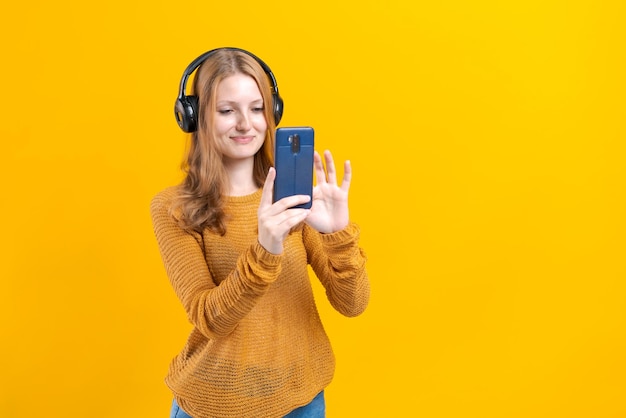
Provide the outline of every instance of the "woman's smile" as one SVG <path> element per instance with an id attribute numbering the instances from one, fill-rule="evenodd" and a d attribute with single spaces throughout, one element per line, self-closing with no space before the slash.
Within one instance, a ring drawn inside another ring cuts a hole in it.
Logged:
<path id="1" fill-rule="evenodd" d="M 248 144 L 254 140 L 255 136 L 250 135 L 246 136 L 234 136 L 230 138 L 235 142 L 239 144 Z"/>

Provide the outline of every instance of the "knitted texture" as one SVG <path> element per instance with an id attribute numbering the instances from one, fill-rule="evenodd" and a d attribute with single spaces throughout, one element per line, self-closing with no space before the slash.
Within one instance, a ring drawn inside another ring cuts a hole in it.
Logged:
<path id="1" fill-rule="evenodd" d="M 281 417 L 293 409 L 306 404 L 331 382 L 335 367 L 335 359 L 316 307 L 308 273 L 308 263 L 325 288 L 328 300 L 335 309 L 346 316 L 357 316 L 365 310 L 369 299 L 369 283 L 365 267 L 365 255 L 358 245 L 359 230 L 355 223 L 333 234 L 321 234 L 306 225 L 294 229 L 285 240 L 283 254 L 275 255 L 268 252 L 257 242 L 257 211 L 261 195 L 261 189 L 250 196 L 226 198 L 227 232 L 223 237 L 206 229 L 202 234 L 185 232 L 168 212 L 177 190 L 174 186 L 156 195 L 151 204 L 151 213 L 155 234 L 168 277 L 189 318 L 193 328 L 184 348 L 171 362 L 166 382 L 181 407 L 194 418 L 263 417 Z"/>

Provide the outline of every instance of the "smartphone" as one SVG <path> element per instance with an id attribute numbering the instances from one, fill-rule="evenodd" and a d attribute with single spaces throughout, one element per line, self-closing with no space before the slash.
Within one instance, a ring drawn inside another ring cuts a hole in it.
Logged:
<path id="1" fill-rule="evenodd" d="M 291 195 L 311 195 L 311 200 L 305 204 L 294 206 L 300 208 L 310 208 L 312 204 L 313 174 L 314 136 L 314 131 L 312 127 L 300 126 L 302 127 L 282 127 L 277 129 L 275 139 L 274 161 L 276 172 L 273 198 L 274 202 Z"/>

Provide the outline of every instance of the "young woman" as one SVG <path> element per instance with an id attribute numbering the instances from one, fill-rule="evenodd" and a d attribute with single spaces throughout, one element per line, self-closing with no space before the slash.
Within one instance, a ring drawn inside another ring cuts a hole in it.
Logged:
<path id="1" fill-rule="evenodd" d="M 308 264 L 324 286 L 329 301 L 336 310 L 347 316 L 357 316 L 365 310 L 369 297 L 369 284 L 365 266 L 365 255 L 358 245 L 359 228 L 349 220 L 348 193 L 352 173 L 349 161 L 344 164 L 344 177 L 339 185 L 331 152 L 315 154 L 314 169 L 316 178 L 311 209 L 292 208 L 309 200 L 308 196 L 290 196 L 273 203 L 272 198 L 275 171 L 273 167 L 274 130 L 282 112 L 282 104 L 271 71 L 259 58 L 245 51 L 233 48 L 219 48 L 201 56 L 194 82 L 190 113 L 198 119 L 185 130 L 192 132 L 185 168 L 186 177 L 180 185 L 165 189 L 153 198 L 151 209 L 154 230 L 168 277 L 193 326 L 186 345 L 171 363 L 166 382 L 174 394 L 171 417 L 324 417 L 323 389 L 332 381 L 335 363 L 330 343 L 317 311 L 308 274 Z"/>

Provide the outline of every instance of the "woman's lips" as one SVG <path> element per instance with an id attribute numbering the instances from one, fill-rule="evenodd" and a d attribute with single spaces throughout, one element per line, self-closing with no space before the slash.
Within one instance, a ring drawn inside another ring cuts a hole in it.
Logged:
<path id="1" fill-rule="evenodd" d="M 235 142 L 239 144 L 247 144 L 253 141 L 254 137 L 255 136 L 236 136 L 230 138 Z"/>

